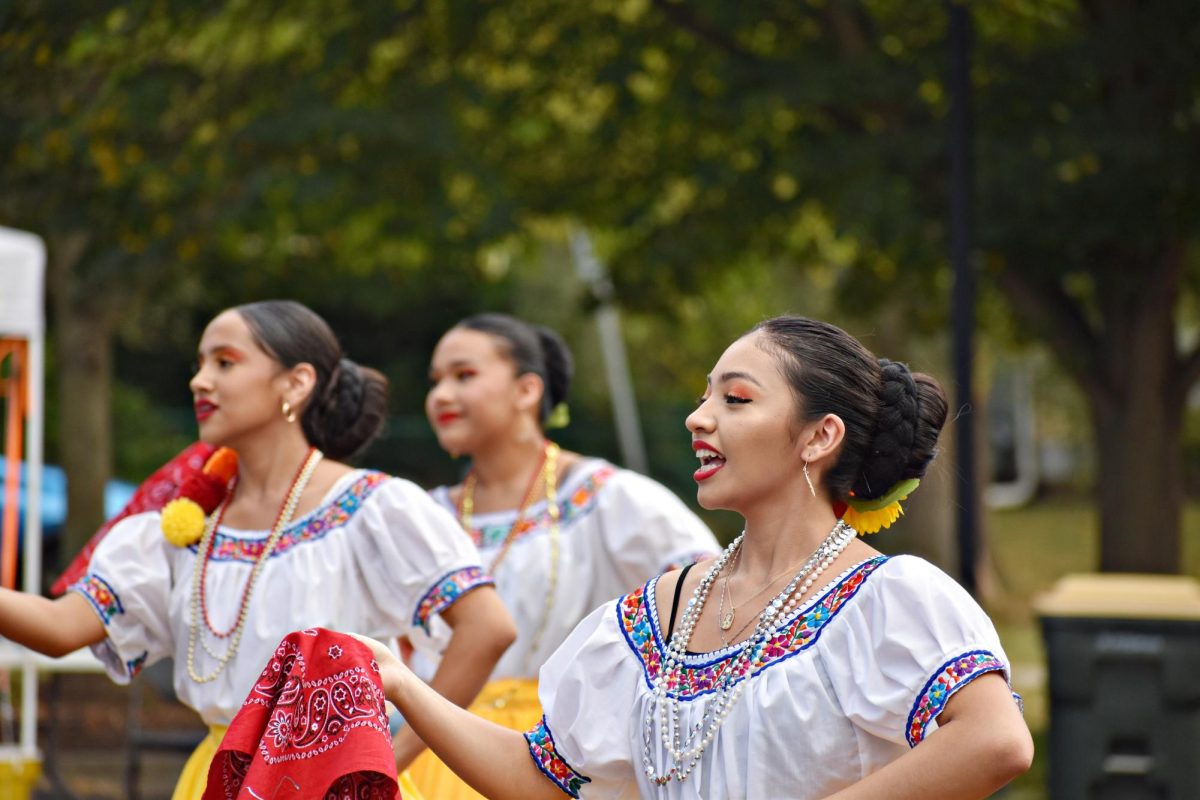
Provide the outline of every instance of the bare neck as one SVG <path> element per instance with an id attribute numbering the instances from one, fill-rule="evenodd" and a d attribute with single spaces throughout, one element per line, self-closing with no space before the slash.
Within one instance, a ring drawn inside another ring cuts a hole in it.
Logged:
<path id="1" fill-rule="evenodd" d="M 756 503 L 744 511 L 746 526 L 737 570 L 751 582 L 771 576 L 792 565 L 798 564 L 812 555 L 837 523 L 830 500 L 821 493 L 814 498 L 802 481 L 799 486 L 779 492 Z"/>
<path id="2" fill-rule="evenodd" d="M 507 496 L 513 493 L 523 494 L 534 471 L 541 462 L 545 451 L 546 441 L 538 430 L 536 434 L 509 439 L 481 449 L 473 455 L 472 469 L 476 479 L 478 490 L 499 497 Z"/>
<path id="3" fill-rule="evenodd" d="M 239 457 L 236 499 L 255 505 L 262 503 L 274 504 L 288 492 L 309 450 L 309 445 L 297 426 L 291 426 L 283 432 L 273 437 L 261 437 L 249 442 L 240 443 L 236 449 Z"/>

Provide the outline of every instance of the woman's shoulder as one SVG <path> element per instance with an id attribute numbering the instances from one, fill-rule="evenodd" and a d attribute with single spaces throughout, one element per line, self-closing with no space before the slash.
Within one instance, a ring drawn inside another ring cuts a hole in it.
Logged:
<path id="1" fill-rule="evenodd" d="M 957 596 L 970 596 L 953 577 L 937 565 L 919 556 L 906 554 L 882 557 L 876 583 L 879 589 L 886 592 L 904 592 L 923 595 L 935 596 L 948 593 Z"/>

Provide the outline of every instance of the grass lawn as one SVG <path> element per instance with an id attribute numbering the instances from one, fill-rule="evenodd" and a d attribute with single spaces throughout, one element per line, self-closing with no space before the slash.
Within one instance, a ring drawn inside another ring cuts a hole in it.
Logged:
<path id="1" fill-rule="evenodd" d="M 1005 800 L 1047 800 L 1045 787 L 1048 711 L 1045 662 L 1040 629 L 1031 605 L 1037 595 L 1050 589 L 1065 574 L 1094 571 L 1098 558 L 1098 531 L 1095 507 L 1086 499 L 1050 498 L 1018 510 L 987 512 L 985 519 L 987 543 L 991 561 L 983 591 L 986 606 L 996 624 L 1014 667 L 1014 687 L 1025 699 L 1025 714 L 1040 752 L 1031 771 L 1005 790 Z M 1184 573 L 1200 577 L 1200 503 L 1191 503 L 1185 511 L 1183 555 Z"/>

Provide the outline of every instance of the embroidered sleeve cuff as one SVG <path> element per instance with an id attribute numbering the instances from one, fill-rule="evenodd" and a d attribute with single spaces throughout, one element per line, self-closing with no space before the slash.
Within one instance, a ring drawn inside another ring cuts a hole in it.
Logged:
<path id="1" fill-rule="evenodd" d="M 69 587 L 68 591 L 77 592 L 87 599 L 97 614 L 103 624 L 107 627 L 115 616 L 124 612 L 123 607 L 117 594 L 107 582 L 97 575 L 89 574 Z"/>
<path id="2" fill-rule="evenodd" d="M 931 723 L 941 712 L 954 693 L 981 675 L 991 672 L 1006 670 L 1006 665 L 990 651 L 976 650 L 955 657 L 938 668 L 918 696 L 908 719 L 906 735 L 910 747 L 914 747 L 923 740 Z"/>
<path id="3" fill-rule="evenodd" d="M 579 792 L 583 785 L 590 782 L 588 778 L 571 767 L 558 753 L 544 716 L 533 729 L 523 735 L 527 741 L 531 756 L 539 770 L 561 790 L 571 798 L 579 798 Z"/>
<path id="4" fill-rule="evenodd" d="M 465 594 L 481 586 L 494 584 L 494 580 L 478 566 L 471 566 L 451 572 L 439 579 L 426 593 L 418 603 L 412 621 L 414 627 L 419 627 L 429 633 L 429 620 L 452 605 Z"/>

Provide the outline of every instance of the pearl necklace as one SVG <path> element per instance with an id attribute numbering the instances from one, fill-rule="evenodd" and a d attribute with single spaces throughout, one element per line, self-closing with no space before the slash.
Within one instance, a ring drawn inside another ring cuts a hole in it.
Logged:
<path id="1" fill-rule="evenodd" d="M 830 533 L 787 585 L 763 610 L 753 633 L 718 679 L 713 691 L 715 699 L 707 703 L 702 715 L 685 737 L 679 721 L 680 698 L 670 692 L 680 692 L 688 643 L 713 585 L 732 555 L 737 552 L 745 534 L 741 534 L 726 548 L 695 589 L 684 610 L 679 626 L 673 634 L 665 652 L 661 671 L 655 680 L 643 727 L 643 766 L 645 774 L 652 784 L 662 787 L 672 780 L 686 781 L 744 690 L 754 657 L 760 653 L 764 644 L 779 630 L 813 584 L 843 551 L 857 532 L 840 519 Z M 655 730 L 656 722 L 660 739 L 668 754 L 672 766 L 663 772 L 656 763 Z"/>
<path id="2" fill-rule="evenodd" d="M 223 671 L 238 649 L 246 621 L 250 597 L 257 580 L 286 527 L 291 521 L 300 498 L 323 456 L 320 450 L 310 448 L 286 495 L 271 531 L 244 587 L 234 626 L 227 632 L 216 631 L 209 621 L 205 596 L 205 576 L 212 551 L 216 532 L 229 500 L 228 495 L 218 509 L 210 516 L 198 549 L 199 564 L 194 568 L 189 627 L 187 666 L 189 677 L 196 683 L 207 683 L 212 681 Z M 208 675 L 200 675 L 195 666 L 196 639 L 200 639 L 207 653 L 218 661 L 217 667 Z M 223 654 L 214 654 L 200 632 L 202 624 L 219 638 L 229 638 L 229 643 Z"/>

